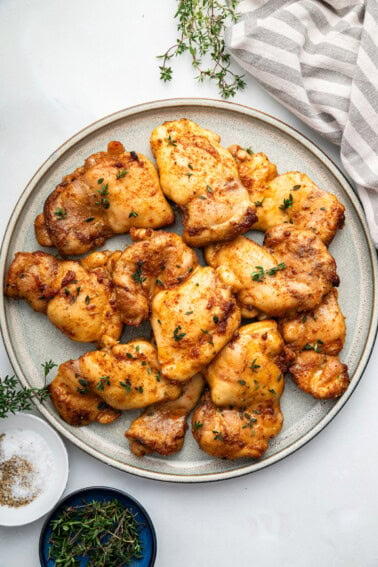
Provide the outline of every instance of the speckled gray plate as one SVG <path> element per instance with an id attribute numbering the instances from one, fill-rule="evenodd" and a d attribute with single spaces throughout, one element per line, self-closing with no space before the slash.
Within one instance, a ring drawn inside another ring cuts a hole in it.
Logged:
<path id="1" fill-rule="evenodd" d="M 181 99 L 155 102 L 124 110 L 103 119 L 88 127 L 66 142 L 42 166 L 25 189 L 12 215 L 5 236 L 1 253 L 0 274 L 1 280 L 16 251 L 33 251 L 39 248 L 34 236 L 33 223 L 35 216 L 41 211 L 45 199 L 65 174 L 74 170 L 91 153 L 106 149 L 109 140 L 121 140 L 127 149 L 141 151 L 152 158 L 149 146 L 149 137 L 153 128 L 164 121 L 187 117 L 220 134 L 224 146 L 235 143 L 265 152 L 278 166 L 279 171 L 300 170 L 306 173 L 325 189 L 335 194 L 346 207 L 346 226 L 336 236 L 330 248 L 337 261 L 341 281 L 340 302 L 347 321 L 347 339 L 341 357 L 349 366 L 352 381 L 346 393 L 337 401 L 318 402 L 299 390 L 288 379 L 282 401 L 285 422 L 281 433 L 272 441 L 264 458 L 258 461 L 228 461 L 212 458 L 200 451 L 188 431 L 183 450 L 178 454 L 165 459 L 154 455 L 138 459 L 130 452 L 124 433 L 136 412 L 127 412 L 112 425 L 103 426 L 96 424 L 81 428 L 71 427 L 61 420 L 50 403 L 37 404 L 38 409 L 56 429 L 83 450 L 105 462 L 125 471 L 148 478 L 180 482 L 213 481 L 237 476 L 261 469 L 287 456 L 310 440 L 330 422 L 351 395 L 365 368 L 373 345 L 377 322 L 377 308 L 374 300 L 377 271 L 375 253 L 370 241 L 361 207 L 349 184 L 338 169 L 314 144 L 290 127 L 274 118 L 253 109 L 226 102 L 200 99 Z M 94 347 L 72 342 L 52 326 L 45 317 L 32 311 L 26 303 L 0 298 L 0 312 L 3 337 L 7 351 L 15 372 L 25 386 L 42 386 L 41 364 L 50 358 L 59 363 L 77 356 Z M 144 325 L 137 330 L 128 328 L 124 332 L 123 341 L 139 335 L 149 336 L 149 325 Z M 107 242 L 109 250 L 123 247 L 131 241 L 128 236 L 120 236 Z M 255 233 L 256 238 L 260 243 L 263 235 Z M 181 231 L 178 223 L 174 230 Z"/>

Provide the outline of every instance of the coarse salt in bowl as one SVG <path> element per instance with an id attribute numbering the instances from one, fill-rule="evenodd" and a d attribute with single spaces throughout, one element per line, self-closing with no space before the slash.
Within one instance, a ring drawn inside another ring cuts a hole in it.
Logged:
<path id="1" fill-rule="evenodd" d="M 68 458 L 65 446 L 60 437 L 51 426 L 41 419 L 31 414 L 20 413 L 0 420 L 0 526 L 15 526 L 22 525 L 35 521 L 50 511 L 61 497 L 67 482 L 68 474 Z"/>

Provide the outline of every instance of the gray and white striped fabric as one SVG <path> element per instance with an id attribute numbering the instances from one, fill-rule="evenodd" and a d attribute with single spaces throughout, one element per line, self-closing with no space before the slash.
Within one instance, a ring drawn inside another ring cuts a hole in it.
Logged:
<path id="1" fill-rule="evenodd" d="M 348 174 L 354 181 L 365 211 L 373 240 L 378 248 L 378 4 L 377 0 L 322 0 L 245 0 L 239 3 L 241 19 L 226 31 L 226 44 L 233 57 L 267 89 L 271 94 L 305 122 L 333 143 L 340 145 L 342 162 Z"/>

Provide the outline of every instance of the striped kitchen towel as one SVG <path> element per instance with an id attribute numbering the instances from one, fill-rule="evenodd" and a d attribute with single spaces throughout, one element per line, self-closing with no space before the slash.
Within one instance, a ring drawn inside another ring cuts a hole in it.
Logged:
<path id="1" fill-rule="evenodd" d="M 373 240 L 378 248 L 378 0 L 244 0 L 238 5 L 241 16 L 238 22 L 227 30 L 225 39 L 229 50 L 238 63 L 250 73 L 276 98 L 305 122 L 333 143 L 340 145 L 342 163 L 355 184 L 364 208 Z"/>

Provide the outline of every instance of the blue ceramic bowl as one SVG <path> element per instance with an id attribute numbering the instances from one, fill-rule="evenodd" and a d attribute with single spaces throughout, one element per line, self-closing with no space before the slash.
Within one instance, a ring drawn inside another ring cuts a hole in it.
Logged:
<path id="1" fill-rule="evenodd" d="M 115 498 L 118 500 L 134 514 L 138 522 L 143 526 L 139 534 L 143 549 L 143 558 L 132 560 L 128 567 L 152 567 L 155 563 L 157 544 L 155 529 L 149 516 L 143 506 L 132 497 L 124 492 L 116 489 L 104 487 L 91 487 L 73 492 L 61 500 L 52 511 L 45 522 L 40 535 L 39 548 L 40 562 L 42 567 L 54 567 L 55 562 L 48 559 L 50 545 L 49 540 L 51 536 L 51 521 L 57 519 L 63 510 L 68 506 L 97 501 L 107 501 Z M 87 566 L 88 559 L 81 561 L 80 565 L 83 567 Z"/>

